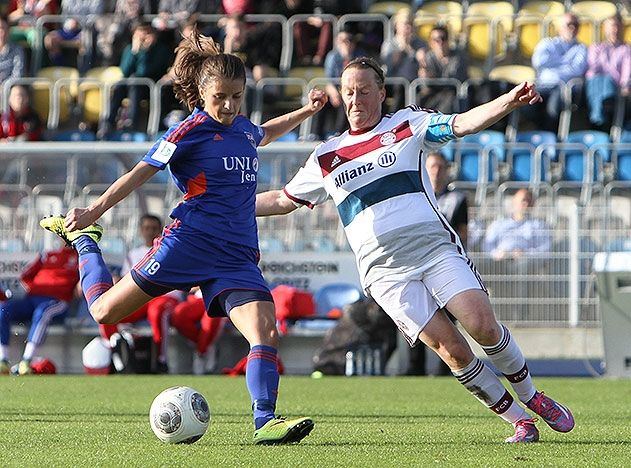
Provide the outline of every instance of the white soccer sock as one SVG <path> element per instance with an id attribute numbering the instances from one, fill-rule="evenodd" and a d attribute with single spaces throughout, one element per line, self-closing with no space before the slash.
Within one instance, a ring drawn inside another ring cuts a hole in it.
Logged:
<path id="1" fill-rule="evenodd" d="M 493 364 L 507 379 L 517 394 L 520 400 L 524 403 L 528 402 L 534 395 L 536 391 L 522 352 L 516 342 L 512 337 L 508 329 L 503 325 L 501 325 L 502 335 L 498 343 L 492 346 L 481 346 Z"/>
<path id="2" fill-rule="evenodd" d="M 27 342 L 23 355 L 22 359 L 24 360 L 31 361 L 35 352 L 37 348 L 36 344 L 32 342 Z"/>
<path id="3" fill-rule="evenodd" d="M 8 361 L 9 359 L 9 346 L 7 345 L 0 345 L 0 360 L 4 361 Z"/>
<path id="4" fill-rule="evenodd" d="M 489 367 L 476 357 L 472 362 L 463 369 L 452 371 L 453 375 L 457 378 L 459 382 L 481 402 L 506 421 L 512 424 L 522 419 L 530 419 L 525 410 L 515 401 L 510 393 L 502 384 L 498 378 Z"/>

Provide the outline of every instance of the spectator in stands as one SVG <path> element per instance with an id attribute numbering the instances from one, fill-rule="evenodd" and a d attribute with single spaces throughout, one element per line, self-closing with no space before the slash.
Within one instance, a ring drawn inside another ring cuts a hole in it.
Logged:
<path id="1" fill-rule="evenodd" d="M 395 33 L 391 40 L 382 44 L 381 55 L 381 59 L 386 68 L 389 76 L 403 77 L 410 81 L 412 81 L 418 77 L 420 64 L 427 44 L 419 38 L 416 34 L 413 23 L 413 18 L 408 10 L 402 10 L 402 13 L 397 14 L 394 19 L 394 27 Z"/>
<path id="2" fill-rule="evenodd" d="M 533 84 L 523 82 L 498 98 L 461 114 L 448 115 L 425 111 L 413 105 L 384 116 L 381 108 L 386 98 L 384 74 L 376 60 L 361 56 L 347 65 L 341 76 L 341 92 L 351 130 L 316 147 L 304 165 L 283 189 L 260 193 L 256 197 L 256 215 L 261 216 L 287 214 L 304 205 L 312 208 L 333 197 L 350 244 L 356 255 L 362 286 L 393 320 L 411 346 L 423 342 L 432 348 L 449 366 L 453 374 L 475 398 L 513 427 L 514 434 L 505 441 L 511 443 L 536 442 L 540 436 L 534 420 L 525 410 L 524 406 L 534 411 L 556 431 L 569 432 L 575 425 L 570 411 L 536 389 L 521 351 L 507 328 L 497 321 L 483 283 L 457 236 L 446 224 L 438 212 L 433 194 L 428 192 L 428 177 L 419 156 L 428 151 L 437 150 L 449 141 L 483 130 L 518 108 L 540 102 L 541 98 Z M 441 310 L 446 307 L 458 320 L 471 337 L 481 345 L 494 366 L 507 377 L 523 406 L 517 402 L 491 369 L 475 356 L 466 339 Z"/>
<path id="3" fill-rule="evenodd" d="M 159 40 L 156 32 L 150 24 L 139 24 L 134 29 L 131 42 L 123 52 L 120 65 L 124 78 L 135 77 L 148 78 L 154 81 L 161 79 L 166 73 L 171 63 L 172 57 L 171 50 Z M 109 130 L 117 127 L 123 129 L 134 129 L 139 130 L 140 118 L 140 105 L 141 101 L 150 97 L 150 88 L 146 85 L 120 85 L 115 87 L 110 105 L 108 125 L 100 129 L 100 133 L 107 134 Z M 118 114 L 121 109 L 121 103 L 126 96 L 128 100 L 128 104 L 125 117 Z"/>
<path id="4" fill-rule="evenodd" d="M 484 242 L 484 249 L 496 260 L 516 259 L 547 254 L 551 248 L 551 231 L 544 221 L 530 217 L 534 201 L 532 191 L 524 188 L 517 191 L 512 197 L 512 215 L 508 218 L 497 220 L 488 227 Z"/>
<path id="5" fill-rule="evenodd" d="M 306 103 L 298 109 L 257 126 L 239 113 L 245 90 L 246 77 L 244 64 L 238 57 L 220 52 L 220 46 L 209 37 L 194 33 L 178 47 L 174 65 L 176 95 L 192 112 L 182 123 L 169 129 L 134 167 L 110 186 L 89 208 L 72 208 L 66 216 L 55 216 L 41 220 L 39 224 L 73 245 L 79 253 L 81 282 L 92 316 L 100 323 L 116 323 L 156 296 L 172 291 L 198 286 L 202 289 L 207 313 L 216 316 L 228 316 L 252 347 L 247 360 L 246 382 L 251 399 L 255 429 L 253 444 L 281 444 L 299 441 L 311 431 L 314 422 L 309 418 L 280 419 L 275 416 L 279 379 L 277 364 L 278 333 L 272 296 L 258 266 L 258 245 L 254 203 L 257 185 L 258 147 L 277 140 L 322 108 L 326 100 L 325 92 L 314 89 L 309 92 Z M 166 228 L 155 250 L 114 285 L 98 245 L 104 230 L 95 222 L 108 210 L 167 167 L 184 197 L 171 214 L 174 222 Z"/>
<path id="6" fill-rule="evenodd" d="M 448 29 L 443 26 L 436 26 L 431 30 L 429 40 L 429 50 L 425 53 L 420 54 L 418 76 L 422 78 L 438 79 L 443 78 L 450 78 L 465 82 L 468 77 L 468 62 L 466 54 L 460 50 L 450 47 Z M 421 90 L 420 103 L 425 107 L 439 110 L 447 113 L 459 111 L 457 101 L 457 91 L 451 86 L 430 85 L 425 87 Z"/>
<path id="7" fill-rule="evenodd" d="M 149 0 L 116 0 L 115 10 L 112 14 L 98 16 L 95 21 L 94 25 L 96 34 L 96 50 L 100 64 L 104 66 L 118 65 L 121 60 L 121 55 L 124 48 L 131 40 L 132 30 L 134 25 L 142 20 L 142 16 L 151 12 Z"/>
<path id="8" fill-rule="evenodd" d="M 225 14 L 230 16 L 235 15 L 243 15 L 248 14 L 255 13 L 253 0 L 222 0 L 221 3 L 223 10 Z"/>
<path id="9" fill-rule="evenodd" d="M 236 15 L 228 17 L 223 28 L 224 37 L 223 40 L 223 51 L 237 56 L 245 63 L 247 76 L 257 81 L 271 75 L 269 64 L 278 63 L 280 58 L 278 54 L 279 50 L 257 36 L 250 33 L 248 26 L 240 15 Z"/>
<path id="10" fill-rule="evenodd" d="M 326 84 L 325 89 L 328 96 L 328 101 L 323 110 L 314 117 L 313 122 L 313 132 L 316 138 L 325 139 L 332 135 L 337 134 L 347 128 L 344 106 L 337 86 L 333 84 Z M 345 66 L 352 60 L 363 55 L 363 51 L 357 47 L 356 39 L 350 31 L 346 30 L 341 30 L 336 37 L 335 47 L 327 54 L 325 62 L 325 75 L 327 78 L 338 79 Z"/>
<path id="11" fill-rule="evenodd" d="M 10 0 L 7 11 L 7 19 L 11 27 L 10 32 L 11 40 L 18 43 L 26 42 L 32 48 L 36 48 L 38 39 L 34 21 L 44 15 L 54 15 L 59 13 L 59 2 L 56 0 Z M 44 25 L 47 29 L 52 26 Z"/>
<path id="12" fill-rule="evenodd" d="M 181 299 L 181 293 L 173 290 L 173 292 L 154 298 L 146 304 L 118 323 L 135 323 L 142 320 L 148 320 L 152 330 L 153 340 L 157 350 L 157 369 L 159 373 L 168 373 L 167 338 L 169 330 L 169 317 L 178 303 Z M 119 278 L 115 278 L 116 280 L 130 272 L 133 267 L 145 257 L 161 234 L 162 228 L 162 222 L 156 215 L 144 214 L 140 219 L 139 232 L 144 244 L 131 250 L 127 254 L 121 269 Z M 117 345 L 125 346 L 125 340 L 118 333 L 119 329 L 118 324 L 99 324 L 100 334 L 112 344 L 113 352 L 117 352 Z"/>
<path id="13" fill-rule="evenodd" d="M 185 22 L 192 16 L 196 14 L 218 13 L 217 8 L 218 2 L 210 0 L 160 0 L 158 7 L 158 16 L 152 21 L 152 25 L 157 31 L 173 30 L 177 30 L 181 24 Z"/>
<path id="14" fill-rule="evenodd" d="M 334 0 L 285 0 L 287 7 L 292 10 L 292 14 L 305 13 L 314 14 L 305 21 L 296 22 L 293 29 L 294 41 L 294 54 L 300 65 L 309 66 L 322 66 L 327 53 L 331 48 L 332 30 L 332 23 L 323 19 L 320 15 L 327 14 L 338 16 L 350 13 L 356 13 L 360 11 L 357 1 L 353 0 L 338 1 Z"/>
<path id="15" fill-rule="evenodd" d="M 44 128 L 38 115 L 31 106 L 29 94 L 27 88 L 21 85 L 14 85 L 11 89 L 9 96 L 9 108 L 8 112 L 0 116 L 0 142 L 23 141 L 36 141 L 41 140 Z"/>
<path id="16" fill-rule="evenodd" d="M 544 99 L 543 104 L 544 112 L 541 112 L 540 106 L 534 107 L 531 116 L 534 122 L 543 120 L 543 129 L 554 132 L 558 132 L 558 122 L 560 113 L 562 109 L 562 85 L 575 78 L 583 78 L 587 69 L 587 47 L 576 40 L 579 28 L 579 19 L 572 13 L 567 13 L 561 17 L 558 26 L 559 33 L 557 37 L 549 38 L 543 38 L 535 48 L 532 58 L 532 64 L 536 72 L 537 81 L 541 95 Z M 573 94 L 578 97 L 582 91 L 579 87 L 573 87 Z"/>
<path id="17" fill-rule="evenodd" d="M 419 64 L 425 51 L 426 43 L 419 38 L 416 34 L 413 23 L 413 18 L 407 9 L 403 11 L 395 16 L 394 20 L 395 36 L 388 42 L 384 42 L 381 51 L 381 59 L 386 68 L 389 76 L 406 78 L 410 82 L 418 77 L 419 71 Z M 402 107 L 406 101 L 407 88 L 403 89 L 399 86 L 394 88 L 393 97 L 396 109 Z"/>
<path id="18" fill-rule="evenodd" d="M 0 16 L 0 83 L 3 83 L 10 78 L 19 78 L 23 76 L 25 67 L 24 60 L 24 52 L 21 47 L 11 42 L 9 38 L 9 28 L 5 19 Z M 0 98 L 2 95 L 2 91 L 0 87 Z"/>
<path id="19" fill-rule="evenodd" d="M 206 314 L 203 298 L 199 288 L 194 288 L 195 292 L 187 297 L 186 301 L 177 305 L 170 317 L 170 324 L 177 329 L 180 334 L 195 344 L 195 352 L 193 358 L 193 374 L 198 375 L 211 373 L 215 370 L 216 362 L 216 349 L 214 345 L 221 333 L 226 321 L 226 317 L 212 317 Z"/>
<path id="20" fill-rule="evenodd" d="M 68 311 L 69 304 L 73 297 L 79 278 L 77 262 L 77 253 L 72 248 L 64 247 L 39 254 L 33 262 L 29 264 L 21 274 L 20 278 L 27 294 L 22 297 L 15 296 L 0 303 L 0 374 L 8 374 L 10 370 L 9 353 L 10 323 L 32 321 L 22 358 L 17 367 L 17 374 L 23 375 L 32 373 L 31 362 L 38 348 L 45 340 L 49 324 L 54 320 L 62 319 Z"/>
<path id="21" fill-rule="evenodd" d="M 624 42 L 622 18 L 618 15 L 606 19 L 603 25 L 605 38 L 604 42 L 593 44 L 588 48 L 588 67 L 586 75 L 586 97 L 588 105 L 590 123 L 597 128 L 607 130 L 611 122 L 615 98 L 619 95 L 627 96 L 631 87 L 631 45 Z"/>
<path id="22" fill-rule="evenodd" d="M 105 11 L 105 0 L 62 0 L 61 5 L 61 14 L 69 16 L 60 27 L 49 32 L 44 38 L 44 45 L 48 53 L 49 62 L 54 66 L 75 66 L 81 71 L 85 71 L 91 66 L 92 54 L 91 45 L 84 42 L 86 38 L 82 36 L 83 21 L 85 21 L 89 15 L 102 15 Z M 69 61 L 68 54 L 63 53 L 63 47 L 70 47 L 77 50 L 77 59 L 76 63 Z"/>
<path id="23" fill-rule="evenodd" d="M 468 210 L 467 199 L 464 193 L 448 187 L 449 182 L 448 163 L 443 154 L 434 150 L 427 155 L 425 165 L 437 202 L 438 208 L 449 224 L 459 236 L 465 249 L 467 244 Z M 425 345 L 419 345 L 409 350 L 409 363 L 407 375 L 426 375 L 425 362 Z M 450 375 L 449 367 L 441 361 L 439 368 L 435 371 L 435 375 Z M 446 309 L 445 312 L 452 321 L 456 320 Z"/>

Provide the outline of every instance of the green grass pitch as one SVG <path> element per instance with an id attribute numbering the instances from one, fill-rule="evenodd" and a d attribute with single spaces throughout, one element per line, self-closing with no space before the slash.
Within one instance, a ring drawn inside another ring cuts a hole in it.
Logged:
<path id="1" fill-rule="evenodd" d="M 270 447 L 251 445 L 252 428 L 245 379 L 219 376 L 196 377 L 190 376 L 58 376 L 2 377 L 0 386 L 0 466 L 119 467 L 185 466 L 332 467 L 476 466 L 497 467 L 520 466 L 582 467 L 587 466 L 631 466 L 631 381 L 583 379 L 536 379 L 539 388 L 571 407 L 578 423 L 570 434 L 557 434 L 540 421 L 541 443 L 511 446 L 502 442 L 512 429 L 477 402 L 453 378 L 325 377 L 317 380 L 306 377 L 282 377 L 278 413 L 290 416 L 312 416 L 315 421 L 315 430 L 299 445 Z M 159 442 L 149 428 L 148 411 L 153 398 L 162 390 L 173 385 L 189 385 L 205 395 L 212 410 L 212 422 L 206 435 L 194 445 L 169 445 Z"/>

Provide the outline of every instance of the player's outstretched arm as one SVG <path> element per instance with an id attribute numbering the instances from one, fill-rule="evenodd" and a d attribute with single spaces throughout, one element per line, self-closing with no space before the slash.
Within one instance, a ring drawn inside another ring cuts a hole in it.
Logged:
<path id="1" fill-rule="evenodd" d="M 152 177 L 159 169 L 146 163 L 141 161 L 130 171 L 122 176 L 111 185 L 96 201 L 86 208 L 74 208 L 69 211 L 65 218 L 65 227 L 70 231 L 78 229 L 82 229 L 92 224 L 109 209 L 128 196 L 134 190 L 139 187 Z"/>
<path id="2" fill-rule="evenodd" d="M 466 112 L 456 115 L 453 124 L 453 128 L 454 134 L 458 137 L 476 133 L 489 127 L 500 120 L 514 110 L 527 105 L 533 105 L 542 101 L 542 97 L 537 91 L 533 83 L 523 82 L 510 91 L 489 102 L 476 107 Z"/>
<path id="3" fill-rule="evenodd" d="M 298 208 L 289 197 L 288 198 L 283 190 L 275 190 L 271 191 L 263 192 L 256 195 L 256 216 L 266 216 L 287 214 Z"/>
<path id="4" fill-rule="evenodd" d="M 328 99 L 326 93 L 322 90 L 315 88 L 308 93 L 308 102 L 304 106 L 297 110 L 272 119 L 262 124 L 262 126 L 265 130 L 265 135 L 259 146 L 263 146 L 277 139 L 287 133 L 320 110 L 326 103 Z"/>

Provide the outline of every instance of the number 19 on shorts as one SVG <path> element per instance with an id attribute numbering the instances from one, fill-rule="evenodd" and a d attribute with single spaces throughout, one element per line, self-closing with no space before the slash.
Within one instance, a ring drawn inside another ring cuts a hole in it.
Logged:
<path id="1" fill-rule="evenodd" d="M 153 275 L 160 269 L 161 265 L 159 262 L 152 258 L 151 258 L 143 269 L 148 275 Z"/>

